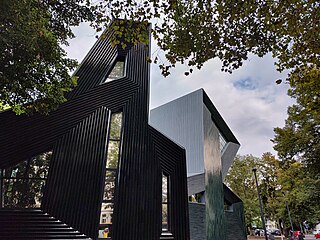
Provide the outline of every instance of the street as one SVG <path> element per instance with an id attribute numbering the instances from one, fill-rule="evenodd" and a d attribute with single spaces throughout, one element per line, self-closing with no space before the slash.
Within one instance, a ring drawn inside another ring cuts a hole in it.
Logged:
<path id="1" fill-rule="evenodd" d="M 316 238 L 315 239 L 314 235 L 306 235 L 305 238 L 305 240 L 315 240 Z"/>
<path id="2" fill-rule="evenodd" d="M 262 237 L 252 236 L 248 236 L 248 240 L 264 240 L 265 238 L 261 236 Z M 313 236 L 315 235 L 306 235 L 304 239 L 305 240 L 315 240 L 317 239 Z M 280 240 L 281 238 L 280 236 L 276 236 L 275 239 L 278 240 L 278 239 Z M 287 238 L 283 237 L 283 240 L 287 240 Z"/>

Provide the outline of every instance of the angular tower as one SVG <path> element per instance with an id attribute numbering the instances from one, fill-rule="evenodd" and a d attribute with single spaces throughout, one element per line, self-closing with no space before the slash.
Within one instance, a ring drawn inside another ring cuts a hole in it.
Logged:
<path id="1" fill-rule="evenodd" d="M 114 240 L 168 239 L 185 240 L 189 239 L 186 165 L 184 149 L 173 142 L 156 130 L 148 125 L 149 73 L 149 65 L 147 60 L 150 47 L 145 45 L 127 46 L 125 50 L 120 47 L 112 47 L 109 41 L 113 34 L 112 30 L 104 33 L 105 37 L 98 40 L 83 61 L 75 74 L 78 78 L 78 86 L 67 96 L 68 101 L 49 115 L 16 116 L 12 111 L 0 112 L 0 158 L 1 182 L 0 239 L 36 239 L 39 235 L 42 239 L 71 238 L 106 238 Z"/>
<path id="2" fill-rule="evenodd" d="M 228 239 L 227 227 L 229 215 L 225 210 L 231 210 L 242 201 L 237 197 L 223 184 L 223 180 L 240 146 L 238 141 L 217 110 L 203 89 L 198 90 L 151 110 L 150 117 L 150 124 L 168 137 L 182 146 L 186 149 L 188 184 L 188 194 L 190 202 L 189 206 L 190 220 L 190 231 L 191 239 L 223 240 Z M 234 208 L 237 212 L 235 218 L 239 217 L 241 236 L 236 239 L 246 239 L 244 220 L 243 217 L 243 209 L 240 205 L 239 211 Z"/>

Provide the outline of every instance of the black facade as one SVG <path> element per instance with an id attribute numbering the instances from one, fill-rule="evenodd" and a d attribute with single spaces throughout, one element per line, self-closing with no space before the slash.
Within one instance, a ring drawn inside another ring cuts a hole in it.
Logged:
<path id="1" fill-rule="evenodd" d="M 49 150 L 53 152 L 50 162 L 49 171 L 43 194 L 41 209 L 89 237 L 95 239 L 98 231 L 101 205 L 104 193 L 106 171 L 107 151 L 109 142 L 111 117 L 115 113 L 122 113 L 122 120 L 118 168 L 116 175 L 113 205 L 112 240 L 135 239 L 149 240 L 160 239 L 162 232 L 162 189 L 162 173 L 170 178 L 169 186 L 168 229 L 173 239 L 188 240 L 189 234 L 185 150 L 148 125 L 149 73 L 149 65 L 147 61 L 150 47 L 140 44 L 124 49 L 111 47 L 109 41 L 113 31 L 108 31 L 104 39 L 98 40 L 83 61 L 75 74 L 78 78 L 78 85 L 68 96 L 68 101 L 49 115 L 17 116 L 10 111 L 0 112 L 0 140 L 2 144 L 0 151 L 0 168 L 5 169 L 34 156 Z M 125 65 L 124 77 L 110 81 L 104 82 L 118 61 L 122 61 Z"/>

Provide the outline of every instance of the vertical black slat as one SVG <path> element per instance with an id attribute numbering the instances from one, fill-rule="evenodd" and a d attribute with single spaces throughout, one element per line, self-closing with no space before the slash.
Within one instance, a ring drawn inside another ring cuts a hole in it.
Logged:
<path id="1" fill-rule="evenodd" d="M 95 151 L 101 152 L 101 156 L 104 161 L 102 161 L 99 165 L 96 161 L 97 167 L 99 169 L 101 169 L 100 182 L 101 183 L 97 185 L 97 194 L 101 196 L 99 196 L 100 201 L 98 201 L 98 207 L 96 211 L 94 212 L 96 221 L 91 224 L 94 224 L 95 234 L 92 236 L 97 236 L 100 222 L 100 217 L 101 209 L 104 193 L 105 180 L 106 172 L 107 148 L 108 150 L 108 137 L 110 133 L 111 115 L 111 111 L 107 109 L 105 109 L 105 110 L 107 114 L 105 115 L 103 111 L 102 113 L 103 117 L 100 124 L 103 126 L 104 124 L 106 127 L 106 135 L 103 134 L 101 130 L 99 133 L 99 137 L 104 138 L 104 142 L 103 146 L 104 146 L 103 150 L 96 148 Z"/>
<path id="2" fill-rule="evenodd" d="M 66 137 L 63 138 L 58 147 L 58 151 L 63 152 L 63 153 L 58 160 L 59 164 L 58 169 L 57 167 L 53 173 L 57 179 L 56 185 L 54 186 L 62 186 L 62 184 L 67 187 L 71 185 L 70 184 L 71 178 L 65 178 L 66 175 L 68 175 L 68 166 L 69 165 L 65 166 L 64 159 L 68 160 L 70 158 L 71 152 L 72 151 L 67 151 L 63 148 L 68 144 L 72 145 L 73 141 L 74 143 L 75 134 L 77 131 L 78 126 L 70 132 L 74 134 L 72 134 L 68 133 Z M 57 201 L 53 202 L 55 208 L 57 212 L 56 213 L 60 220 L 66 221 L 67 220 L 64 215 L 64 214 L 66 210 L 66 205 L 68 208 L 68 206 L 67 202 L 62 201 L 62 199 L 58 197 L 60 196 L 59 195 L 64 195 L 65 197 L 69 199 L 69 191 L 64 188 L 60 188 L 60 190 L 59 194 L 56 191 L 56 187 L 54 193 Z"/>
<path id="3" fill-rule="evenodd" d="M 172 233 L 176 239 L 189 239 L 189 227 L 187 217 L 188 217 L 187 186 L 185 154 L 184 150 L 165 137 L 157 131 L 151 127 L 150 127 L 157 155 L 161 163 L 161 167 L 166 169 L 167 173 L 170 174 L 171 182 L 171 208 L 170 212 L 171 218 L 171 229 Z M 171 162 L 174 162 L 174 164 L 167 164 Z"/>
<path id="4" fill-rule="evenodd" d="M 106 154 L 102 154 L 107 150 L 104 148 L 106 136 L 106 131 L 105 126 L 108 123 L 104 122 L 104 121 L 100 121 L 100 125 L 101 127 L 101 124 L 104 129 L 104 134 L 101 134 L 100 142 L 101 143 L 95 146 L 102 151 L 104 152 L 100 155 L 98 151 L 94 151 L 95 155 L 94 157 L 91 157 L 91 160 L 90 165 L 94 164 L 94 160 L 99 157 L 99 159 L 102 159 L 96 167 L 95 169 L 98 169 L 94 172 L 92 172 L 92 175 L 97 175 L 97 180 L 98 180 L 97 184 L 93 183 L 91 186 L 97 187 L 97 186 L 101 185 L 101 171 L 103 170 L 100 165 L 103 165 L 104 159 L 105 161 L 104 156 Z M 98 191 L 94 191 L 98 197 L 94 198 L 91 196 L 86 195 L 87 200 L 85 201 L 90 201 L 91 199 L 91 203 L 90 205 L 99 207 L 99 199 L 101 194 L 99 193 L 103 190 L 102 189 L 98 189 Z M 95 134 L 91 136 L 93 144 L 95 140 L 94 137 L 99 135 L 99 126 L 95 124 Z M 96 222 L 95 224 L 93 220 L 92 228 L 91 232 L 92 231 L 90 235 L 93 236 L 95 235 L 96 226 Z M 92 217 L 91 215 L 90 219 L 95 219 L 98 218 L 94 215 L 95 211 L 91 211 Z M 87 222 L 87 221 L 83 220 L 83 226 L 84 228 Z M 92 150 L 93 149 L 89 149 L 88 154 L 89 152 L 89 155 Z M 105 113 L 104 111 L 104 115 L 107 115 L 106 111 Z M 105 119 L 105 116 L 103 116 L 103 120 Z M 90 170 L 90 166 L 86 166 L 89 168 Z M 87 190 L 90 191 L 90 189 Z"/>
<path id="5" fill-rule="evenodd" d="M 163 168 L 170 170 L 178 167 L 175 161 L 178 150 L 173 143 L 160 135 L 154 140 L 154 133 L 149 133 L 148 117 L 149 65 L 146 60 L 148 54 L 144 46 L 139 45 L 128 50 L 127 65 L 128 76 L 120 80 L 96 86 L 96 81 L 103 77 L 105 73 L 98 66 L 92 66 L 91 61 L 96 64 L 112 62 L 113 50 L 106 44 L 98 43 L 94 48 L 94 52 L 91 57 L 86 58 L 77 74 L 81 75 L 84 82 L 79 81 L 78 89 L 72 93 L 78 95 L 71 99 L 48 118 L 38 117 L 27 118 L 17 122 L 17 126 L 27 125 L 31 122 L 38 130 L 38 136 L 31 132 L 25 134 L 28 146 L 21 150 L 20 157 L 26 155 L 28 148 L 32 149 L 28 154 L 37 149 L 48 147 L 48 144 L 61 139 L 55 149 L 62 152 L 54 165 L 50 168 L 51 176 L 47 186 L 51 188 L 47 191 L 45 207 L 84 233 L 88 233 L 92 237 L 96 236 L 96 230 L 93 226 L 97 226 L 99 219 L 99 210 L 103 188 L 100 186 L 99 191 L 93 188 L 102 184 L 101 167 L 104 163 L 105 158 L 99 154 L 99 150 L 105 151 L 105 139 L 101 137 L 107 132 L 102 122 L 104 117 L 96 110 L 106 107 L 110 109 L 124 108 L 124 130 L 119 180 L 116 192 L 116 197 L 114 217 L 114 240 L 133 239 L 158 239 L 161 227 L 161 178 L 160 159 Z M 12 150 L 5 151 L 6 156 L 14 156 L 11 160 L 0 160 L 0 164 L 9 164 L 20 159 L 13 154 L 13 147 L 9 145 L 7 138 L 5 142 Z M 186 230 L 177 225 L 175 235 Z M 188 200 L 184 189 L 179 196 Z M 182 185 L 183 180 L 174 182 L 175 186 Z M 101 126 L 101 131 L 95 129 L 96 124 Z M 79 144 L 84 146 L 80 149 L 76 148 Z M 0 157 L 5 152 L 0 149 Z M 84 222 L 91 223 L 84 226 Z M 155 150 L 161 153 L 156 155 Z M 71 191 L 79 191 L 77 194 Z M 82 186 L 81 191 L 78 184 Z M 176 217 L 180 219 L 183 215 Z M 26 146 L 21 142 L 22 147 Z M 44 137 L 46 141 L 42 143 Z M 93 72 L 94 67 L 97 71 Z M 61 202 L 65 203 L 62 207 Z"/>
<path id="6" fill-rule="evenodd" d="M 105 159 L 106 152 L 105 143 L 107 136 L 106 125 L 107 127 L 108 123 L 105 118 L 109 116 L 108 112 L 104 110 L 106 109 L 101 109 L 98 114 L 100 115 L 99 119 L 101 120 L 95 124 L 95 130 L 96 134 L 92 136 L 92 142 L 94 142 L 94 137 L 98 138 L 101 143 L 102 144 L 97 144 L 93 145 L 93 149 L 90 151 L 95 153 L 94 157 L 92 157 L 90 163 L 89 161 L 86 167 L 86 168 L 91 169 L 91 174 L 88 175 L 97 175 L 98 179 L 98 184 L 93 183 L 92 185 L 96 185 L 94 193 L 98 196 L 98 200 L 93 198 L 89 196 L 85 196 L 88 198 L 87 201 L 91 201 L 91 205 L 98 205 L 99 207 L 99 201 L 101 194 L 102 188 L 98 187 L 101 186 L 102 177 L 98 176 L 103 176 Z M 89 228 L 93 229 L 93 233 L 91 234 L 95 234 L 97 226 L 97 225 L 93 220 L 91 223 L 90 221 L 91 227 Z M 96 219 L 97 217 L 95 213 L 95 211 L 91 211 L 91 219 Z M 99 129 L 101 126 L 105 128 L 104 132 Z M 96 161 L 96 159 L 103 159 L 103 161 Z M 84 225 L 89 223 L 85 222 L 84 220 Z M 92 170 L 97 169 L 97 172 Z M 92 166 L 96 166 L 94 168 L 90 167 Z M 100 147 L 103 146 L 103 148 Z"/>
<path id="7" fill-rule="evenodd" d="M 70 95 L 70 97 L 77 95 L 87 90 L 98 83 L 102 78 L 107 70 L 112 66 L 112 62 L 116 55 L 116 49 L 111 47 L 110 40 L 111 32 L 105 34 L 108 36 L 105 39 L 97 41 L 97 45 L 92 48 L 95 51 L 89 52 L 86 58 L 80 66 L 79 70 L 76 74 L 79 78 L 78 83 L 80 87 L 77 87 Z"/>
<path id="8" fill-rule="evenodd" d="M 57 217 L 62 219 L 71 225 L 90 236 L 95 234 L 97 216 L 96 214 L 99 203 L 101 188 L 99 191 L 95 190 L 97 186 L 101 185 L 101 169 L 99 169 L 98 164 L 90 164 L 95 160 L 101 163 L 104 159 L 95 159 L 104 154 L 101 154 L 92 152 L 92 146 L 99 145 L 98 148 L 104 151 L 104 147 L 106 130 L 106 126 L 97 126 L 102 124 L 101 118 L 106 118 L 102 115 L 100 115 L 96 112 L 80 123 L 72 134 L 72 141 L 67 144 L 65 144 L 63 140 L 60 151 L 63 150 L 69 153 L 68 157 L 61 160 L 62 163 L 59 169 L 55 169 L 56 177 L 57 178 L 62 180 L 57 182 L 59 185 L 53 187 L 57 192 L 59 188 L 60 194 L 58 194 L 58 201 L 64 201 L 63 212 L 60 211 L 54 203 L 52 209 L 49 203 L 48 212 Z M 105 135 L 100 134 L 101 138 L 97 139 L 96 137 L 101 130 Z M 63 185 L 63 182 L 68 183 L 67 185 Z M 103 111 L 107 114 L 106 110 Z"/>
<path id="9" fill-rule="evenodd" d="M 1 175 L 0 180 L 0 208 L 4 207 L 3 206 L 3 185 L 4 185 L 3 181 L 4 181 L 3 177 L 4 173 L 4 169 L 0 169 L 0 177 Z"/>
<path id="10" fill-rule="evenodd" d="M 154 197 L 155 201 L 154 199 L 152 206 L 153 212 L 150 218 L 155 218 L 157 223 L 153 230 L 153 236 L 160 236 L 162 227 L 162 171 L 160 166 L 160 162 L 158 157 L 152 140 L 152 136 L 150 131 L 148 127 L 148 141 L 150 156 L 150 161 L 151 159 L 153 164 L 150 164 L 149 168 L 155 169 L 154 165 L 158 167 L 157 168 L 155 172 L 154 183 L 152 186 L 152 190 Z"/>
<path id="11" fill-rule="evenodd" d="M 76 136 L 76 143 L 72 147 L 74 148 L 69 152 L 74 152 L 76 157 L 72 159 L 74 163 L 74 169 L 81 178 L 79 178 L 79 182 L 76 183 L 76 178 L 72 178 L 72 185 L 76 188 L 71 190 L 79 194 L 72 194 L 72 200 L 71 200 L 74 204 L 75 209 L 81 209 L 81 202 L 77 199 L 84 199 L 83 193 L 86 193 L 86 185 L 84 185 L 83 181 L 86 177 L 87 173 L 81 171 L 83 167 L 85 161 L 87 161 L 87 157 L 86 155 L 87 151 L 87 147 L 93 145 L 90 143 L 90 139 L 88 135 L 90 130 L 91 122 L 92 114 L 83 121 L 79 125 L 79 130 Z M 80 229 L 83 229 L 81 223 L 84 218 L 76 218 L 77 214 L 78 215 L 76 211 L 73 211 L 71 215 L 70 214 L 70 219 L 72 219 L 72 226 L 76 226 Z"/>
<path id="12" fill-rule="evenodd" d="M 102 190 L 104 185 L 101 183 L 104 183 L 105 169 L 105 161 L 100 161 L 102 162 L 95 161 L 96 158 L 105 160 L 106 152 L 106 142 L 108 134 L 106 131 L 96 131 L 98 132 L 97 137 L 99 139 L 105 139 L 102 141 L 103 149 L 100 149 L 97 144 L 92 151 L 96 153 L 96 155 L 94 159 L 90 164 L 94 166 L 94 169 L 98 169 L 101 170 L 96 172 L 97 176 L 101 176 L 98 179 L 97 185 L 95 189 L 95 194 L 97 194 L 98 198 L 98 199 L 102 199 L 103 195 L 103 191 Z M 96 220 L 89 223 L 91 224 L 90 228 L 94 230 L 92 236 L 96 236 L 98 229 L 98 222 L 100 219 L 99 215 L 101 207 L 101 204 L 99 200 L 97 203 L 93 200 L 95 199 L 90 198 L 92 206 L 93 205 L 98 204 L 98 208 L 95 210 L 97 211 L 92 211 L 92 218 Z M 97 127 L 105 125 L 107 127 L 109 123 L 110 113 L 107 109 L 103 109 L 106 111 L 100 111 L 99 116 L 100 121 L 97 125 Z M 91 172 L 91 174 L 96 174 L 93 172 Z M 106 134 L 102 133 L 105 132 Z M 107 129 L 109 129 L 108 126 Z"/>
<path id="13" fill-rule="evenodd" d="M 66 158 L 66 152 L 61 150 L 61 146 L 65 145 L 67 143 L 65 142 L 70 143 L 71 141 L 72 134 L 67 134 L 62 138 L 58 142 L 53 150 L 56 153 L 53 157 L 52 162 L 50 162 L 48 179 L 47 180 L 47 187 L 46 199 L 47 199 L 46 206 L 46 210 L 47 212 L 50 208 L 50 204 L 57 209 L 60 210 L 62 206 L 60 206 L 58 201 L 57 198 L 57 192 L 56 194 L 55 189 L 53 186 L 60 185 L 61 183 L 61 178 L 57 177 L 59 176 L 63 176 L 63 172 L 64 168 L 59 172 L 55 169 L 61 169 L 62 164 L 61 159 Z M 55 174 L 59 173 L 59 175 Z M 50 196 L 50 198 L 47 197 L 48 196 Z"/>

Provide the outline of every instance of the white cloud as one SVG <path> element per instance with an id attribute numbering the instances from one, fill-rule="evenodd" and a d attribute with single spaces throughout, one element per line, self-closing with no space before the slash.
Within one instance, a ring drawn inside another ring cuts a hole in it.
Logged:
<path id="1" fill-rule="evenodd" d="M 249 60 L 242 67 L 231 74 L 221 72 L 221 63 L 217 60 L 212 60 L 205 64 L 203 68 L 188 76 L 183 75 L 185 70 L 184 66 L 178 66 L 167 79 L 163 78 L 156 66 L 152 66 L 151 85 L 151 108 L 158 106 L 176 98 L 200 88 L 204 89 L 225 120 L 240 142 L 241 146 L 239 153 L 244 154 L 251 154 L 259 156 L 268 151 L 274 153 L 270 139 L 274 136 L 273 128 L 279 126 L 283 126 L 286 115 L 286 107 L 291 104 L 291 99 L 286 95 L 287 85 L 276 85 L 274 81 L 287 75 L 276 72 L 272 59 L 269 55 L 261 59 L 252 55 Z M 250 79 L 250 83 L 253 87 L 246 87 L 242 88 L 235 86 L 235 83 L 244 79 Z"/>
<path id="2" fill-rule="evenodd" d="M 283 84 L 279 85 L 275 85 L 275 80 L 280 78 L 284 79 L 286 75 L 278 73 L 275 69 L 272 57 L 268 55 L 262 59 L 251 55 L 242 67 L 231 74 L 220 72 L 221 64 L 219 60 L 211 60 L 203 66 L 201 70 L 195 70 L 190 76 L 185 76 L 184 72 L 188 69 L 184 66 L 177 66 L 168 78 L 163 78 L 157 65 L 151 64 L 151 74 L 150 109 L 151 109 L 200 88 L 204 89 L 231 129 L 242 145 L 239 152 L 241 154 L 252 154 L 260 157 L 262 153 L 269 151 L 274 153 L 270 139 L 274 137 L 273 128 L 279 126 L 283 126 L 286 115 L 286 107 L 293 103 L 286 94 L 287 86 Z M 76 59 L 81 60 L 89 50 L 96 40 L 94 30 L 90 29 L 86 23 L 75 29 L 77 38 L 72 40 L 67 48 L 68 56 Z M 246 87 L 241 87 L 241 83 L 249 85 Z"/>

